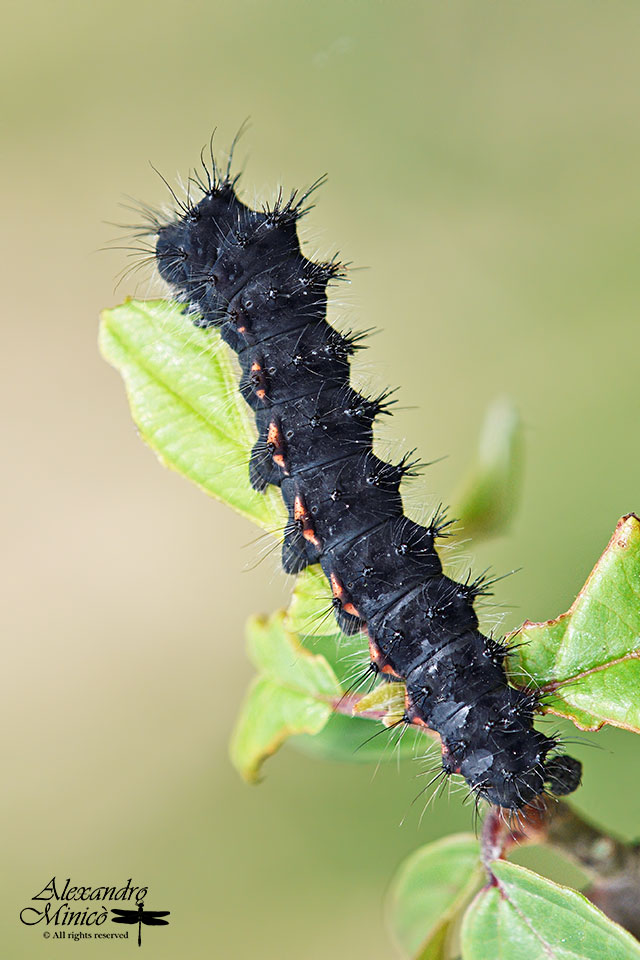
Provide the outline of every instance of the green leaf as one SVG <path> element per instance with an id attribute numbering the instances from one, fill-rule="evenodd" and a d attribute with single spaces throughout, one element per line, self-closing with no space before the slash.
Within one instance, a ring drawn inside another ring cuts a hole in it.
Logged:
<path id="1" fill-rule="evenodd" d="M 291 739 L 292 745 L 309 755 L 328 760 L 352 763 L 374 763 L 394 760 L 398 758 L 413 757 L 425 752 L 425 737 L 417 727 L 403 727 L 402 731 L 385 729 L 378 721 L 333 712 L 328 722 L 318 734 L 313 736 L 296 736 Z"/>
<path id="2" fill-rule="evenodd" d="M 342 633 L 333 614 L 331 589 L 320 565 L 312 565 L 304 570 L 297 578 L 290 605 L 287 612 L 289 628 L 299 636 L 303 643 L 318 637 L 333 637 L 337 643 L 343 639 L 351 639 Z M 355 635 L 361 644 L 367 643 L 365 638 L 361 635 Z"/>
<path id="3" fill-rule="evenodd" d="M 287 611 L 287 625 L 305 647 L 326 657 L 346 689 L 366 670 L 370 663 L 367 636 L 362 633 L 349 636 L 341 631 L 335 618 L 330 587 L 328 581 L 319 565 L 309 567 L 297 577 L 290 605 Z"/>
<path id="4" fill-rule="evenodd" d="M 477 839 L 470 835 L 460 833 L 420 848 L 404 862 L 393 881 L 388 898 L 388 918 L 394 935 L 406 956 L 421 960 L 439 960 L 448 956 L 445 952 L 456 918 L 483 882 L 484 872 L 480 863 L 480 848 Z"/>
<path id="5" fill-rule="evenodd" d="M 556 619 L 540 623 L 526 622 L 510 639 L 522 644 L 509 659 L 508 666 L 512 681 L 521 684 L 523 678 L 545 692 L 545 710 L 570 719 L 582 729 L 596 730 L 606 723 L 640 733 L 640 520 L 631 513 L 620 520 L 607 547 L 569 611 Z"/>
<path id="6" fill-rule="evenodd" d="M 102 313 L 99 343 L 104 358 L 119 370 L 124 379 L 134 420 L 143 438 L 155 451 L 163 463 L 187 477 L 209 494 L 229 504 L 246 517 L 270 530 L 283 529 L 286 515 L 279 491 L 271 489 L 262 495 L 249 487 L 247 465 L 256 434 L 251 415 L 237 388 L 237 376 L 229 350 L 215 331 L 196 328 L 182 306 L 170 301 L 130 301 Z"/>
<path id="7" fill-rule="evenodd" d="M 522 425 L 518 412 L 509 399 L 500 397 L 487 410 L 481 433 L 476 459 L 462 488 L 454 499 L 451 514 L 459 520 L 465 537 L 479 538 L 492 536 L 504 531 L 510 524 L 517 505 L 521 483 L 523 455 L 523 445 Z"/>
<path id="8" fill-rule="evenodd" d="M 640 960 L 640 944 L 628 933 L 610 920 L 579 893 L 554 883 L 522 867 L 503 861 L 491 864 L 493 882 L 478 894 L 465 915 L 462 928 L 462 955 L 465 960 Z"/>
<path id="9" fill-rule="evenodd" d="M 253 618 L 248 625 L 248 643 L 250 655 L 260 673 L 249 690 L 232 738 L 230 749 L 232 761 L 243 777 L 251 782 L 257 780 L 262 762 L 277 750 L 288 737 L 294 734 L 317 734 L 331 717 L 335 700 L 340 696 L 340 686 L 332 670 L 323 657 L 312 655 L 299 645 L 294 635 L 284 627 L 284 613 L 277 613 L 271 619 Z"/>
<path id="10" fill-rule="evenodd" d="M 365 713 L 371 714 L 373 712 L 381 714 L 380 719 L 387 726 L 393 725 L 403 718 L 405 711 L 405 683 L 383 681 L 370 692 L 362 697 L 354 707 L 354 713 L 359 715 Z"/>

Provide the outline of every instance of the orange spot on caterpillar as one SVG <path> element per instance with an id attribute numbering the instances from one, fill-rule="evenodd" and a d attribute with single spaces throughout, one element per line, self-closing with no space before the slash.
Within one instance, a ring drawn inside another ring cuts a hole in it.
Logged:
<path id="1" fill-rule="evenodd" d="M 301 523 L 303 537 L 317 548 L 320 548 L 320 542 L 316 535 L 303 502 L 300 496 L 296 496 L 294 503 L 294 519 Z"/>
<path id="2" fill-rule="evenodd" d="M 411 700 L 409 696 L 408 690 L 405 690 L 405 715 L 409 723 L 423 728 L 428 730 L 430 729 L 427 724 L 419 715 L 415 714 Z"/>
<path id="3" fill-rule="evenodd" d="M 333 596 L 341 601 L 343 611 L 346 613 L 359 618 L 360 615 L 355 606 L 349 601 L 345 599 L 345 591 L 342 585 L 337 578 L 332 572 L 330 575 L 330 580 Z"/>
<path id="4" fill-rule="evenodd" d="M 281 436 L 280 431 L 277 424 L 273 421 L 269 424 L 267 436 L 267 442 L 278 448 L 282 445 L 282 440 Z"/>
<path id="5" fill-rule="evenodd" d="M 369 643 L 369 651 L 371 660 L 378 668 L 380 672 L 400 679 L 399 676 L 389 664 L 383 662 L 383 658 L 379 647 L 370 638 Z"/>
<path id="6" fill-rule="evenodd" d="M 409 723 L 421 727 L 425 729 L 429 729 L 425 721 L 418 715 L 414 711 L 412 703 L 409 695 L 408 688 L 405 691 L 405 716 Z"/>
<path id="7" fill-rule="evenodd" d="M 444 766 L 446 764 L 450 770 L 450 760 L 451 754 L 449 749 L 445 743 L 441 743 L 441 752 Z M 460 772 L 460 766 L 454 768 L 452 772 L 459 774 Z"/>
<path id="8" fill-rule="evenodd" d="M 417 716 L 411 719 L 411 724 L 421 727 L 427 730 L 431 730 L 428 725 L 421 717 Z"/>
<path id="9" fill-rule="evenodd" d="M 329 575 L 329 579 L 331 583 L 331 591 L 335 598 L 341 602 L 343 611 L 352 615 L 352 617 L 360 617 L 360 615 L 354 606 L 349 600 L 345 600 L 345 595 L 344 588 L 334 573 Z"/>
<path id="10" fill-rule="evenodd" d="M 401 679 L 399 674 L 397 674 L 395 670 L 388 664 L 386 664 L 381 668 L 380 672 Z"/>
<path id="11" fill-rule="evenodd" d="M 330 573 L 330 580 L 333 596 L 338 599 L 342 599 L 344 595 L 344 591 L 342 586 L 337 578 L 334 573 Z"/>
<path id="12" fill-rule="evenodd" d="M 263 368 L 261 364 L 258 360 L 253 360 L 250 369 L 251 373 L 250 380 L 254 388 L 254 392 L 259 399 L 264 399 L 266 395 L 266 383 Z"/>
<path id="13" fill-rule="evenodd" d="M 283 443 L 281 434 L 278 425 L 273 421 L 269 424 L 267 436 L 267 443 L 273 447 L 272 460 L 286 472 L 286 465 L 283 452 Z"/>

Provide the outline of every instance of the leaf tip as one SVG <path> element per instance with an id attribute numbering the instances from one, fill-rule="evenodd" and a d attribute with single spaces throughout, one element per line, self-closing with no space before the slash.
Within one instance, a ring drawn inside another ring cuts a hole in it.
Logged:
<path id="1" fill-rule="evenodd" d="M 640 532 L 640 518 L 633 512 L 623 516 L 618 522 L 612 540 L 620 549 L 625 549 L 630 546 L 631 542 Z"/>

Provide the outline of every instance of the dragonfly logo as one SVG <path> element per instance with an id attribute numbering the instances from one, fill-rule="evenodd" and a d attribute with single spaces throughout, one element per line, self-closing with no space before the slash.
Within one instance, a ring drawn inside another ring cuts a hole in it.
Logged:
<path id="1" fill-rule="evenodd" d="M 112 909 L 112 922 L 124 924 L 138 924 L 138 946 L 141 946 L 142 925 L 155 926 L 168 925 L 169 921 L 163 918 L 169 915 L 171 911 L 159 910 L 144 910 L 144 901 L 138 901 L 136 910 Z"/>

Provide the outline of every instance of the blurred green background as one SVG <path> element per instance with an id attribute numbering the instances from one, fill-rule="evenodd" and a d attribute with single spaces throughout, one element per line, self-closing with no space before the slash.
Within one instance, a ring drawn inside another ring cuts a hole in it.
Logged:
<path id="1" fill-rule="evenodd" d="M 186 175 L 215 124 L 223 150 L 247 114 L 253 123 L 238 150 L 247 196 L 267 199 L 279 183 L 302 187 L 327 170 L 331 177 L 304 229 L 313 249 L 364 265 L 334 299 L 334 315 L 380 331 L 358 369 L 377 384 L 401 384 L 401 408 L 385 435 L 431 459 L 447 455 L 408 496 L 412 504 L 448 498 L 469 463 L 485 405 L 499 392 L 514 397 L 526 422 L 527 464 L 521 511 L 509 536 L 469 552 L 477 566 L 524 570 L 498 587 L 504 628 L 566 610 L 623 512 L 640 509 L 638 268 L 640 200 L 640 8 L 630 2 L 395 2 L 111 2 L 10 4 L 3 13 L 2 98 L 4 359 L 5 647 L 4 651 L 2 952 L 7 958 L 126 956 L 136 943 L 47 943 L 40 927 L 22 927 L 17 912 L 55 875 L 81 884 L 142 883 L 149 885 L 148 908 L 171 909 L 171 926 L 145 932 L 143 945 L 154 958 L 261 958 L 390 957 L 381 903 L 395 866 L 420 843 L 470 825 L 470 810 L 444 796 L 418 824 L 416 764 L 372 768 L 324 763 L 287 749 L 269 764 L 258 789 L 242 784 L 226 759 L 229 733 L 251 671 L 242 648 L 246 615 L 279 606 L 290 589 L 273 558 L 253 569 L 255 529 L 158 464 L 134 433 L 120 378 L 96 353 L 97 312 L 128 294 L 150 295 L 160 288 L 143 278 L 113 287 L 126 255 L 95 252 L 118 232 L 103 222 L 129 219 L 117 205 L 126 193 L 157 205 L 168 198 L 148 159 L 170 179 Z M 605 749 L 574 748 L 587 767 L 576 804 L 600 823 L 629 837 L 638 832 L 639 749 L 632 735 L 614 731 L 589 738 Z"/>

